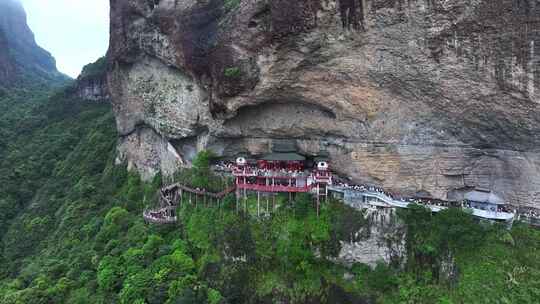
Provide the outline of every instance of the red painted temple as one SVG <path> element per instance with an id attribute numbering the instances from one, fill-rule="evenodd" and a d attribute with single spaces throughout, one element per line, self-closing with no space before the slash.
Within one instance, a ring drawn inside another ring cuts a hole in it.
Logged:
<path id="1" fill-rule="evenodd" d="M 323 161 L 317 162 L 313 168 L 306 168 L 306 162 L 303 156 L 293 153 L 283 153 L 279 154 L 273 153 L 253 163 L 248 163 L 246 159 L 241 157 L 237 159 L 232 173 L 234 174 L 237 189 L 261 192 L 278 193 L 309 193 L 318 194 L 322 196 L 327 194 L 326 186 L 332 184 L 332 176 L 327 162 Z"/>

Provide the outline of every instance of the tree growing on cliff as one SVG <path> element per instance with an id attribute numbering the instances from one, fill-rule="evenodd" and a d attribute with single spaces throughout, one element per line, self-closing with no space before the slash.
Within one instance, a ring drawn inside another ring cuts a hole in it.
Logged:
<path id="1" fill-rule="evenodd" d="M 212 152 L 207 150 L 203 150 L 197 154 L 192 163 L 192 182 L 193 186 L 201 188 L 208 189 L 210 185 L 211 176 L 212 174 L 210 168 L 210 161 L 216 156 Z"/>

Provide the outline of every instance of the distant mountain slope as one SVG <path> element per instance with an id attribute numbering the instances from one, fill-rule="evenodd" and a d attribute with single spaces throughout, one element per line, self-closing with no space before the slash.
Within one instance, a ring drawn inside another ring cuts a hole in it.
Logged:
<path id="1" fill-rule="evenodd" d="M 54 58 L 50 53 L 38 46 L 35 40 L 34 35 L 27 23 L 26 13 L 21 3 L 17 0 L 0 0 L 0 86 L 10 86 L 30 83 L 34 84 L 43 82 L 52 83 L 66 81 L 68 77 L 60 73 L 56 67 L 56 62 Z"/>

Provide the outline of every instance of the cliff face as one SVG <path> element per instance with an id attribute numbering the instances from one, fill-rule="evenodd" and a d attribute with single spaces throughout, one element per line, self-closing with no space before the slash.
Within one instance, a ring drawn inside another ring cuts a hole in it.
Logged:
<path id="1" fill-rule="evenodd" d="M 95 62 L 85 66 L 77 79 L 74 90 L 74 95 L 84 100 L 97 102 L 104 101 L 108 101 L 110 97 L 109 90 L 107 82 L 106 67 L 107 62 L 105 57 L 102 57 Z"/>
<path id="2" fill-rule="evenodd" d="M 0 0 L 0 86 L 19 84 L 22 81 L 49 80 L 63 80 L 68 79 L 57 71 L 55 59 L 46 51 L 36 44 L 33 33 L 27 25 L 26 14 L 22 5 L 18 0 Z"/>
<path id="3" fill-rule="evenodd" d="M 283 0 L 229 0 L 183 1 L 111 0 L 111 34 L 109 84 L 120 135 L 119 150 L 121 155 L 146 178 L 160 170 L 170 174 L 178 166 L 188 163 L 198 149 L 208 148 L 219 154 L 230 155 L 245 151 L 255 154 L 267 152 L 276 138 L 294 138 L 301 152 L 313 156 L 323 149 L 329 152 L 334 170 L 359 182 L 375 183 L 396 192 L 454 199 L 473 187 L 493 189 L 511 202 L 540 206 L 540 8 L 536 1 L 520 0 L 340 0 L 287 1 Z"/>
<path id="4" fill-rule="evenodd" d="M 106 79 L 99 77 L 94 78 L 86 77 L 78 79 L 77 83 L 76 92 L 76 96 L 82 99 L 89 101 L 105 101 L 109 99 L 108 87 L 107 86 Z"/>

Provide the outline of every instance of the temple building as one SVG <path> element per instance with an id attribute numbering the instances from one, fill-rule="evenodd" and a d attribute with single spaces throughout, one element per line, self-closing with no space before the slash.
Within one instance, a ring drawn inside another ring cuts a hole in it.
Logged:
<path id="1" fill-rule="evenodd" d="M 262 193 L 311 193 L 317 196 L 317 202 L 322 197 L 326 197 L 328 193 L 327 186 L 332 183 L 332 175 L 327 161 L 320 157 L 309 160 L 304 156 L 297 153 L 294 143 L 282 141 L 273 144 L 272 152 L 261 156 L 254 160 L 249 161 L 243 157 L 237 158 L 232 172 L 234 176 L 238 195 L 243 191 L 245 197 L 247 191 Z"/>

